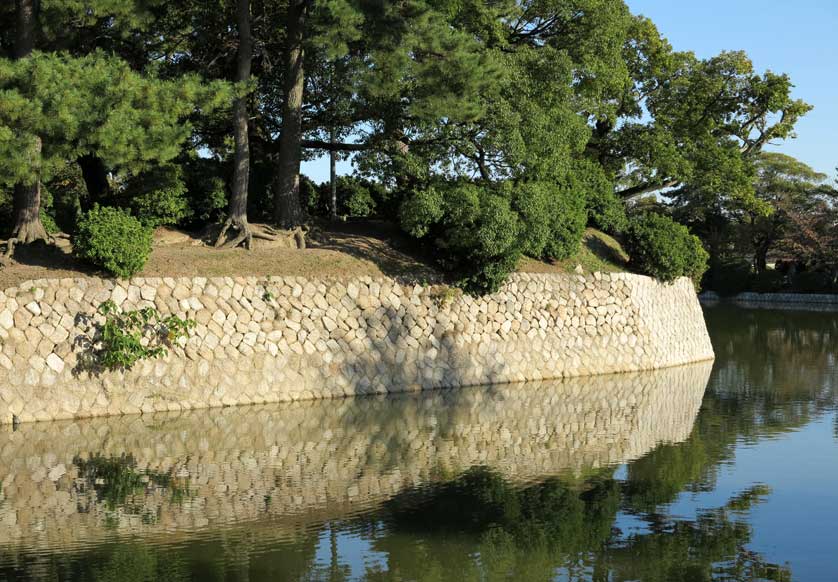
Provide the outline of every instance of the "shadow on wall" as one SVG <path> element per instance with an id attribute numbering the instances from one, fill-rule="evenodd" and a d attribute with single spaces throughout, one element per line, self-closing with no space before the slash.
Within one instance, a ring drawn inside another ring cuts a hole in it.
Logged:
<path id="1" fill-rule="evenodd" d="M 508 380 L 507 367 L 494 342 L 467 345 L 458 341 L 458 333 L 453 325 L 441 312 L 434 317 L 436 327 L 425 336 L 426 313 L 409 303 L 402 314 L 392 306 L 384 307 L 364 318 L 366 333 L 371 341 L 369 349 L 353 350 L 344 365 L 345 378 L 354 383 L 356 394 L 418 391 L 423 389 L 459 387 L 480 384 L 491 390 L 493 385 Z M 442 313 L 448 288 L 438 288 L 435 302 Z"/>

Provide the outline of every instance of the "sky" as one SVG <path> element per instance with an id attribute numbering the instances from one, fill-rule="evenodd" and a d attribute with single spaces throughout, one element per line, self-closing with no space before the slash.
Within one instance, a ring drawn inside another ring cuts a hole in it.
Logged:
<path id="1" fill-rule="evenodd" d="M 789 75 L 795 87 L 793 95 L 814 106 L 813 110 L 797 123 L 797 138 L 769 148 L 796 157 L 821 172 L 835 177 L 838 161 L 838 1 L 831 0 L 625 0 L 632 12 L 649 17 L 676 50 L 691 50 L 704 59 L 725 50 L 744 50 L 751 58 L 757 71 L 762 72 L 768 70 Z"/>
<path id="2" fill-rule="evenodd" d="M 797 137 L 767 148 L 794 156 L 821 172 L 835 177 L 838 164 L 838 0 L 625 0 L 632 12 L 649 17 L 676 50 L 691 50 L 704 59 L 725 50 L 744 50 L 751 58 L 757 71 L 771 71 L 788 74 L 795 86 L 793 95 L 813 105 L 814 109 L 798 122 Z M 318 182 L 327 181 L 329 175 L 328 158 L 303 163 L 303 172 Z M 352 173 L 351 164 L 344 162 L 338 165 L 338 174 Z"/>

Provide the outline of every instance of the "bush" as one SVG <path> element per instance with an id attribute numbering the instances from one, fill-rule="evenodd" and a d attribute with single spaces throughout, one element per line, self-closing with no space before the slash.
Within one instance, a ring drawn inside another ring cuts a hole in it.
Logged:
<path id="1" fill-rule="evenodd" d="M 697 286 L 707 268 L 708 254 L 697 237 L 691 234 L 687 228 L 666 216 L 654 213 L 647 213 L 635 217 L 631 220 L 625 236 L 625 247 L 630 257 L 630 265 L 636 270 L 665 282 L 670 282 L 681 276 L 690 277 Z"/>
<path id="2" fill-rule="evenodd" d="M 458 284 L 470 292 L 483 293 L 495 291 L 516 266 L 523 246 L 522 223 L 517 213 L 512 209 L 509 200 L 487 188 L 468 182 L 438 183 L 406 197 L 401 207 L 401 222 L 403 229 L 414 236 L 428 240 L 436 249 L 437 260 L 444 269 L 456 277 Z"/>
<path id="3" fill-rule="evenodd" d="M 96 206 L 80 219 L 73 240 L 74 253 L 79 257 L 119 277 L 128 278 L 141 270 L 147 260 L 152 248 L 152 231 L 126 211 L 118 208 Z"/>
<path id="4" fill-rule="evenodd" d="M 337 215 L 342 217 L 357 218 L 366 218 L 376 216 L 385 216 L 391 219 L 397 209 L 392 205 L 390 193 L 379 183 L 352 176 L 339 176 L 336 183 Z M 306 179 L 308 183 L 301 187 L 301 197 L 305 203 L 309 214 L 313 216 L 331 217 L 331 187 L 328 181 L 318 185 L 310 180 Z"/>
<path id="5" fill-rule="evenodd" d="M 578 252 L 587 222 L 584 197 L 547 182 L 526 182 L 514 186 L 513 208 L 519 215 L 524 227 L 522 234 L 522 253 L 537 259 L 560 260 L 567 258 Z"/>
<path id="6" fill-rule="evenodd" d="M 169 348 L 188 336 L 190 331 L 195 325 L 195 321 L 182 319 L 174 315 L 163 317 L 155 308 L 147 308 L 123 312 L 113 301 L 109 300 L 100 305 L 98 312 L 106 318 L 98 338 L 99 349 L 94 352 L 93 361 L 103 368 L 111 370 L 129 370 L 139 360 L 159 358 L 167 355 Z"/>
<path id="7" fill-rule="evenodd" d="M 571 257 L 579 251 L 587 221 L 585 198 L 571 191 L 561 190 L 555 190 L 550 197 L 548 209 L 550 224 L 550 235 L 543 253 L 543 258 L 553 260 L 561 260 Z"/>
<path id="8" fill-rule="evenodd" d="M 138 219 L 146 226 L 153 228 L 164 225 L 176 225 L 189 218 L 192 213 L 187 195 L 187 187 L 183 179 L 183 172 L 180 166 L 174 165 L 164 165 L 140 174 L 129 179 L 119 197 L 123 206 L 130 207 Z"/>
<path id="9" fill-rule="evenodd" d="M 376 210 L 376 205 L 368 186 L 359 180 L 344 176 L 337 178 L 336 191 L 338 202 L 338 215 L 352 217 L 364 218 L 374 215 Z"/>
<path id="10" fill-rule="evenodd" d="M 722 296 L 730 296 L 750 290 L 752 275 L 751 262 L 744 260 L 728 259 L 711 265 L 704 277 L 702 284 L 703 288 L 714 291 Z"/>
<path id="11" fill-rule="evenodd" d="M 834 282 L 834 278 L 831 273 L 819 271 L 802 271 L 791 277 L 790 283 L 792 291 L 803 293 L 835 293 L 836 289 Z"/>
<path id="12" fill-rule="evenodd" d="M 222 163 L 214 159 L 202 158 L 195 157 L 186 161 L 182 166 L 186 191 L 185 195 L 189 206 L 188 223 L 204 225 L 208 222 L 216 222 L 221 221 L 228 207 L 228 195 L 227 186 L 228 176 Z"/>
<path id="13" fill-rule="evenodd" d="M 522 233 L 523 253 L 534 258 L 542 258 L 551 236 L 550 203 L 551 190 L 547 184 L 536 182 L 518 184 L 513 195 L 513 206 L 520 216 L 525 228 Z"/>
<path id="14" fill-rule="evenodd" d="M 566 190 L 584 199 L 588 224 L 600 230 L 611 233 L 622 232 L 627 226 L 628 222 L 626 214 L 625 202 L 615 195 L 613 182 L 609 179 L 601 165 L 590 160 L 582 160 L 574 161 L 572 170 L 567 179 Z"/>

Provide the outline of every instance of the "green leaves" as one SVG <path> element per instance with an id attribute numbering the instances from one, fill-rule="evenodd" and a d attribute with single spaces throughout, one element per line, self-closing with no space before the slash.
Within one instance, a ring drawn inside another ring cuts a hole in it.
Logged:
<path id="1" fill-rule="evenodd" d="M 664 282 L 671 282 L 681 276 L 690 277 L 697 286 L 707 268 L 708 255 L 697 236 L 692 235 L 686 227 L 677 223 L 667 216 L 649 212 L 633 218 L 626 233 L 625 240 L 625 247 L 631 258 L 631 265 L 641 273 L 652 276 Z"/>
<path id="2" fill-rule="evenodd" d="M 43 179 L 49 179 L 60 166 L 86 153 L 96 154 L 110 166 L 136 173 L 177 156 L 193 130 L 186 119 L 200 109 L 205 112 L 226 103 L 231 94 L 230 87 L 221 83 L 205 84 L 196 76 L 187 76 L 175 81 L 165 81 L 142 75 L 130 69 L 124 61 L 98 51 L 80 58 L 58 53 L 36 53 L 30 58 L 17 61 L 0 61 L 0 160 L 0 182 L 9 185 L 40 173 Z M 40 158 L 26 156 L 27 145 L 36 137 L 43 139 L 43 152 Z"/>
<path id="3" fill-rule="evenodd" d="M 106 318 L 102 325 L 95 356 L 97 363 L 104 368 L 110 370 L 128 370 L 138 361 L 151 358 L 159 358 L 167 355 L 169 347 L 188 337 L 190 331 L 195 325 L 195 321 L 182 319 L 172 315 L 163 318 L 155 308 L 148 308 L 123 312 L 113 301 L 109 300 L 100 305 L 98 313 Z"/>
<path id="4" fill-rule="evenodd" d="M 145 226 L 138 220 L 122 209 L 94 206 L 94 208 L 80 219 L 73 240 L 73 250 L 77 256 L 119 277 L 128 278 L 140 271 L 145 264 L 151 251 L 153 239 L 151 228 Z"/>

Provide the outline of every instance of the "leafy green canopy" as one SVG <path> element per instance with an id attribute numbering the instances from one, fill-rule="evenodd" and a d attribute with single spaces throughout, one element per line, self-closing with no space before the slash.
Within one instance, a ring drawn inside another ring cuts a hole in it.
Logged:
<path id="1" fill-rule="evenodd" d="M 143 76 L 131 70 L 125 62 L 99 52 L 81 57 L 73 57 L 58 53 L 36 53 L 30 58 L 17 61 L 0 60 L 0 184 L 29 183 L 39 175 L 45 180 L 51 179 L 67 162 L 89 153 L 100 157 L 109 165 L 134 173 L 175 158 L 191 134 L 191 125 L 185 120 L 198 109 L 208 110 L 226 103 L 229 93 L 221 83 L 203 84 L 198 77 L 184 77 L 175 82 Z M 34 154 L 36 137 L 42 139 L 43 149 L 39 157 Z"/>

